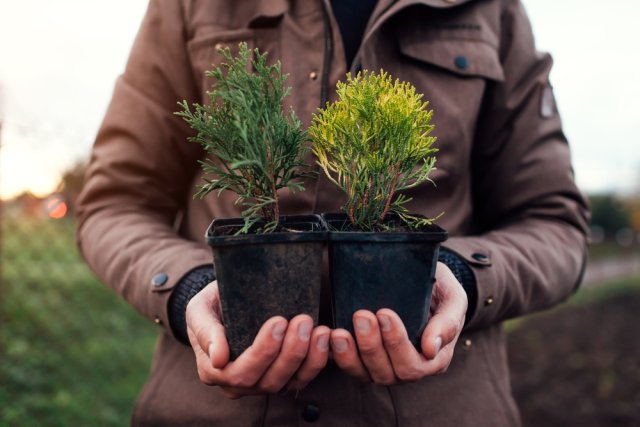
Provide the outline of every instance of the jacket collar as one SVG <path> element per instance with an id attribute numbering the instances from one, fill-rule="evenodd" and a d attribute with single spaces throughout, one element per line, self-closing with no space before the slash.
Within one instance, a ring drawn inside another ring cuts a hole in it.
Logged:
<path id="1" fill-rule="evenodd" d="M 408 6 L 421 4 L 436 8 L 449 8 L 458 6 L 474 0 L 379 0 L 376 9 L 377 12 L 386 11 L 390 9 L 397 10 Z"/>
<path id="2" fill-rule="evenodd" d="M 446 8 L 455 7 L 474 0 L 398 0 L 394 2 L 399 6 L 404 7 L 417 4 L 422 4 L 436 8 Z"/>
<path id="3" fill-rule="evenodd" d="M 256 10 L 249 22 L 249 27 L 252 28 L 270 26 L 275 24 L 289 9 L 289 0 L 264 0 L 258 2 L 257 5 Z"/>
<path id="4" fill-rule="evenodd" d="M 379 1 L 373 13 L 370 23 L 370 27 L 366 30 L 363 42 L 385 22 L 392 16 L 404 9 L 410 6 L 419 5 L 423 5 L 435 8 L 445 9 L 448 8 L 456 7 L 476 0 L 379 0 Z"/>
<path id="5" fill-rule="evenodd" d="M 425 0 L 423 1 L 419 1 L 419 3 L 422 3 L 427 4 L 434 7 L 440 7 L 445 8 L 450 7 L 454 7 L 475 0 Z"/>
<path id="6" fill-rule="evenodd" d="M 256 27 L 269 26 L 278 21 L 289 9 L 291 0 L 262 0 L 257 3 L 256 11 L 249 22 L 249 27 L 254 28 Z M 382 14 L 389 16 L 399 10 L 412 5 L 422 4 L 436 8 L 449 8 L 458 6 L 474 0 L 379 0 L 373 14 L 375 16 Z"/>

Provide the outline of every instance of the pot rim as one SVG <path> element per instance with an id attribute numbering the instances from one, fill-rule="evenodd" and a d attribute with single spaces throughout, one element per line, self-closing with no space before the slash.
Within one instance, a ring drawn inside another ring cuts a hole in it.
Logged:
<path id="1" fill-rule="evenodd" d="M 429 225 L 427 229 L 416 231 L 382 231 L 378 232 L 364 231 L 341 231 L 337 229 L 332 229 L 330 223 L 333 222 L 348 220 L 346 214 L 340 213 L 329 213 L 320 215 L 327 225 L 327 230 L 329 240 L 333 242 L 361 242 L 390 243 L 441 243 L 448 239 L 448 232 L 439 226 L 434 224 Z"/>
<path id="2" fill-rule="evenodd" d="M 216 229 L 227 228 L 236 228 L 244 226 L 244 219 L 240 217 L 224 218 L 214 218 L 208 227 L 205 235 L 206 241 L 209 246 L 214 247 L 237 245 L 270 244 L 302 242 L 323 242 L 327 240 L 327 234 L 326 225 L 319 215 L 311 214 L 305 215 L 280 215 L 279 220 L 282 225 L 294 228 L 297 227 L 304 228 L 298 231 L 279 231 L 270 233 L 233 235 L 232 234 L 216 235 Z M 311 223 L 317 230 L 304 230 L 305 227 L 299 227 Z"/>

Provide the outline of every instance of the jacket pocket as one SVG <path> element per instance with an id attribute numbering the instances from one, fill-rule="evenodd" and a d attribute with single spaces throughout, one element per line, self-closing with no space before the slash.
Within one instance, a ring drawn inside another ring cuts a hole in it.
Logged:
<path id="1" fill-rule="evenodd" d="M 215 82 L 214 78 L 205 76 L 206 72 L 218 66 L 225 61 L 224 56 L 217 51 L 220 49 L 229 48 L 232 55 L 235 56 L 239 53 L 239 43 L 246 42 L 250 50 L 253 51 L 254 45 L 254 31 L 245 29 L 231 30 L 224 30 L 208 29 L 204 28 L 191 40 L 187 44 L 187 48 L 189 53 L 196 83 L 199 85 L 198 90 L 201 95 L 201 102 L 208 103 L 208 97 L 206 93 Z"/>
<path id="2" fill-rule="evenodd" d="M 444 37 L 429 30 L 400 33 L 398 37 L 398 51 L 403 59 L 401 67 L 396 69 L 396 77 L 412 82 L 418 92 L 424 94 L 424 99 L 429 101 L 429 108 L 434 110 L 433 122 L 436 126 L 433 135 L 438 137 L 438 166 L 450 172 L 453 176 L 464 177 L 468 172 L 473 140 L 487 87 L 504 81 L 504 73 L 496 47 L 484 40 L 480 34 L 475 39 L 466 34 L 464 38 Z"/>
<path id="3" fill-rule="evenodd" d="M 496 48 L 483 40 L 436 39 L 422 39 L 409 35 L 400 38 L 400 50 L 403 55 L 418 61 L 428 64 L 464 77 L 478 77 L 496 81 L 504 81 L 504 74 Z"/>

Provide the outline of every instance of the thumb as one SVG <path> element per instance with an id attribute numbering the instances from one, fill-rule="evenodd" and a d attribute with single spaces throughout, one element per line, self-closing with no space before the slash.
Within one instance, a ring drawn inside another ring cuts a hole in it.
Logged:
<path id="1" fill-rule="evenodd" d="M 188 303 L 186 311 L 187 329 L 191 345 L 194 349 L 199 348 L 200 351 L 208 355 L 212 366 L 217 369 L 223 368 L 229 361 L 229 349 L 225 334 L 225 330 L 221 320 L 219 304 L 219 297 L 217 281 L 213 281 L 201 291 Z"/>

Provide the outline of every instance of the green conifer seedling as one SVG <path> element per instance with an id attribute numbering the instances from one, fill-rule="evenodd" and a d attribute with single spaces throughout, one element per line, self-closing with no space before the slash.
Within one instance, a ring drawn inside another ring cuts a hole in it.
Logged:
<path id="1" fill-rule="evenodd" d="M 208 94 L 210 105 L 193 104 L 193 112 L 185 100 L 179 103 L 183 110 L 176 113 L 196 131 L 196 136 L 190 137 L 189 141 L 199 143 L 213 157 L 199 162 L 208 177 L 195 196 L 202 198 L 214 190 L 220 192 L 227 190 L 236 193 L 243 208 L 242 215 L 245 222 L 239 233 L 246 233 L 258 220 L 264 220 L 267 224 L 260 230 L 267 233 L 278 229 L 279 208 L 277 191 L 285 187 L 293 191 L 304 191 L 300 178 L 310 175 L 304 169 L 304 156 L 308 150 L 305 145 L 307 138 L 306 132 L 301 129 L 301 123 L 292 109 L 286 115 L 283 111 L 283 102 L 291 89 L 284 86 L 287 76 L 282 74 L 280 61 L 272 65 L 267 65 L 267 53 L 260 53 L 257 48 L 252 52 L 245 43 L 240 43 L 238 56 L 234 57 L 228 48 L 218 50 L 227 61 L 205 74 L 216 79 L 212 89 Z"/>
<path id="2" fill-rule="evenodd" d="M 435 127 L 431 122 L 433 111 L 427 109 L 428 104 L 411 84 L 392 79 L 385 71 L 377 73 L 365 71 L 354 77 L 348 73 L 346 82 L 339 82 L 337 86 L 338 101 L 329 103 L 314 116 L 309 132 L 319 164 L 328 178 L 347 194 L 347 203 L 343 208 L 355 229 L 366 231 L 385 230 L 384 219 L 389 214 L 397 214 L 409 228 L 417 228 L 431 222 L 431 219 L 420 219 L 409 214 L 404 204 L 411 200 L 400 192 L 430 180 L 429 175 L 435 168 L 435 137 L 429 135 Z"/>

